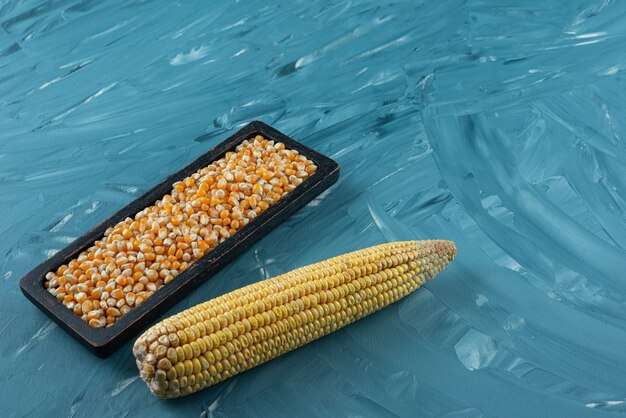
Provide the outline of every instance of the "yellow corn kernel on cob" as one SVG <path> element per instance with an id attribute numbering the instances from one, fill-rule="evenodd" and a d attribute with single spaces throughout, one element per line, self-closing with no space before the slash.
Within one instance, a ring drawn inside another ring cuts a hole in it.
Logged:
<path id="1" fill-rule="evenodd" d="M 164 398 L 172 398 L 193 393 L 256 366 L 332 332 L 388 305 L 411 293 L 442 270 L 456 255 L 455 244 L 449 240 L 395 242 L 379 245 L 343 255 L 297 269 L 285 274 L 244 287 L 188 309 L 153 326 L 138 338 L 133 348 L 140 374 L 154 395 Z"/>

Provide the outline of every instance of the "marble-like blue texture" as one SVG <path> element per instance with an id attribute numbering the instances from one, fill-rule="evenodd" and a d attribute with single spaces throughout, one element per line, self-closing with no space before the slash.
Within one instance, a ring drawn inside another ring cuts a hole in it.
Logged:
<path id="1" fill-rule="evenodd" d="M 626 137 L 626 2 L 605 0 L 445 1 L 256 1 L 0 0 L 0 416 L 66 417 L 143 416 L 253 417 L 282 416 L 487 417 L 614 417 L 626 415 Z M 338 183 L 262 240 L 167 314 L 171 314 L 233 289 L 324 258 L 389 240 L 443 238 L 456 240 L 460 255 L 443 274 L 403 301 L 334 334 L 198 394 L 173 401 L 157 400 L 138 377 L 129 343 L 105 361 L 94 357 L 20 295 L 18 279 L 54 252 L 252 119 L 260 119 L 337 160 L 343 167 Z"/>

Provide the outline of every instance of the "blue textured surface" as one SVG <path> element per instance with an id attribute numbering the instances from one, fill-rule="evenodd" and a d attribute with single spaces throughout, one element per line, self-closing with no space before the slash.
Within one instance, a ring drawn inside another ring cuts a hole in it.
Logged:
<path id="1" fill-rule="evenodd" d="M 314 416 L 613 417 L 626 414 L 626 107 L 624 99 L 626 59 L 626 2 L 521 0 L 517 5 L 492 1 L 317 2 L 32 1 L 0 1 L 0 416 Z M 154 399 L 137 375 L 129 343 L 107 360 L 96 359 L 31 305 L 19 292 L 17 279 L 51 254 L 252 119 L 261 119 L 339 161 L 343 170 L 339 182 L 174 308 L 170 314 L 240 286 L 328 257 L 389 239 L 454 238 L 460 255 L 445 273 L 403 301 L 352 326 L 199 394 L 173 401 Z"/>

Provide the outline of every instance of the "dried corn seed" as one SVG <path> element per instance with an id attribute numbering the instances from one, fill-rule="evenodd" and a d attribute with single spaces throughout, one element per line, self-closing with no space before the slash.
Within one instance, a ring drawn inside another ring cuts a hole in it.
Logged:
<path id="1" fill-rule="evenodd" d="M 89 325 L 94 328 L 101 328 L 105 326 L 105 322 L 99 319 L 97 319 L 93 318 L 95 319 L 90 319 L 88 322 Z"/>
<path id="2" fill-rule="evenodd" d="M 174 279 L 192 263 L 201 258 L 267 208 L 301 183 L 303 177 L 313 174 L 317 169 L 315 163 L 277 143 L 258 136 L 239 144 L 235 150 L 172 186 L 172 191 L 151 206 L 107 229 L 103 237 L 87 250 L 80 253 L 76 259 L 46 274 L 45 287 L 62 303 L 86 321 L 96 324 L 87 314 L 96 306 L 105 309 L 115 307 L 122 315 L 141 303 L 155 291 Z M 109 315 L 98 318 L 98 327 L 112 325 L 120 316 Z M 93 306 L 82 306 L 86 302 L 91 302 Z M 149 292 L 140 295 L 145 289 Z"/>
<path id="3" fill-rule="evenodd" d="M 192 393 L 265 362 L 336 330 L 386 306 L 411 293 L 442 270 L 456 256 L 456 249 L 452 241 L 407 241 L 384 244 L 347 254 L 294 270 L 286 274 L 241 288 L 186 310 L 153 326 L 138 338 L 133 347 L 141 377 L 148 385 L 154 395 L 164 398 L 172 398 Z"/>

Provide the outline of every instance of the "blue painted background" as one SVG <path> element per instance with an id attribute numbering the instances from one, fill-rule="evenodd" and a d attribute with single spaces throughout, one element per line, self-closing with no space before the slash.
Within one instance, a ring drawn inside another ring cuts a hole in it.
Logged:
<path id="1" fill-rule="evenodd" d="M 192 416 L 209 417 L 276 416 L 573 417 L 616 417 L 626 414 L 626 100 L 626 2 L 599 0 L 497 2 L 484 0 L 383 2 L 239 1 L 0 1 L 0 410 L 2 416 Z M 190 162 L 251 119 L 260 119 L 341 162 L 342 174 L 339 182 L 175 307 L 170 314 L 243 285 L 328 257 L 392 239 L 454 238 L 460 251 L 457 260 L 438 278 L 403 301 L 348 328 L 194 396 L 172 401 L 154 399 L 138 376 L 129 343 L 106 361 L 91 355 L 29 303 L 19 292 L 17 282 L 26 272 L 173 171 Z"/>

